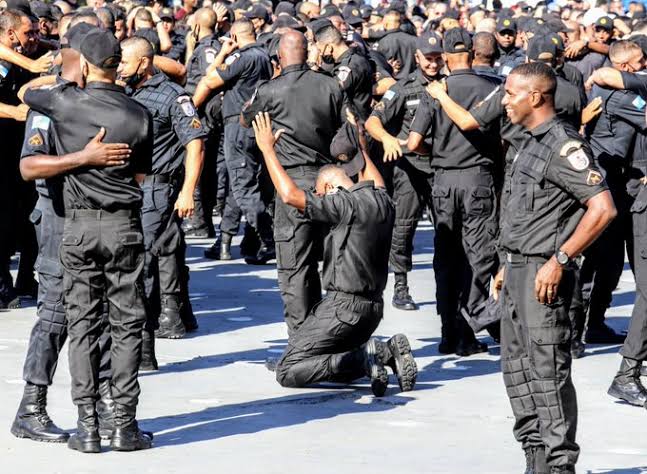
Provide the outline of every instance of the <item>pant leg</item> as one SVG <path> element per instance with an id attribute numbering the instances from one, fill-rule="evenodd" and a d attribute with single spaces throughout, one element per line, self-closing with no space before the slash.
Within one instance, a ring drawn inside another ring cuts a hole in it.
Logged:
<path id="1" fill-rule="evenodd" d="M 142 331 L 146 318 L 143 287 L 144 249 L 142 230 L 140 219 L 115 219 L 111 221 L 101 221 L 104 227 L 101 239 L 107 260 L 104 266 L 106 282 L 106 293 L 110 308 L 109 312 L 112 340 L 111 354 L 112 362 L 112 393 L 116 403 L 132 407 L 137 405 L 140 389 L 137 377 L 141 357 Z"/>
<path id="2" fill-rule="evenodd" d="M 242 215 L 240 208 L 236 202 L 233 193 L 230 188 L 227 194 L 222 217 L 220 224 L 220 231 L 232 235 L 237 235 L 239 231 Z"/>
<path id="3" fill-rule="evenodd" d="M 163 230 L 163 217 L 157 208 L 154 195 L 156 190 L 157 185 L 151 182 L 142 183 L 143 199 L 141 214 L 142 228 L 143 232 L 145 253 L 144 258 L 144 285 L 146 300 L 147 321 L 146 326 L 147 331 L 152 332 L 157 328 L 161 309 L 160 304 L 159 271 L 159 260 L 156 254 L 154 256 L 152 249 L 155 242 Z"/>
<path id="4" fill-rule="evenodd" d="M 229 180 L 225 158 L 224 143 L 224 129 L 219 129 L 219 142 L 216 165 L 217 173 L 217 191 L 216 195 L 218 200 L 225 200 L 230 193 L 229 186 Z"/>
<path id="5" fill-rule="evenodd" d="M 154 204 L 161 221 L 161 225 L 155 237 L 154 252 L 157 259 L 157 265 L 160 297 L 171 296 L 179 298 L 181 291 L 181 278 L 180 263 L 183 259 L 179 254 L 185 250 L 182 231 L 179 220 L 174 212 L 173 208 L 179 192 L 179 183 L 168 183 L 156 184 L 153 198 Z"/>
<path id="6" fill-rule="evenodd" d="M 38 243 L 33 222 L 31 222 L 30 215 L 36 204 L 37 196 L 34 183 L 21 180 L 18 186 L 18 198 L 17 202 L 19 221 L 18 238 L 17 249 L 20 253 L 20 257 L 17 277 L 16 281 L 17 285 L 29 285 L 34 279 L 34 274 L 35 266 L 38 254 Z"/>
<path id="7" fill-rule="evenodd" d="M 325 232 L 320 226 L 306 218 L 299 212 L 277 199 L 275 203 L 274 220 L 275 218 L 274 235 L 277 258 L 278 281 L 284 306 L 284 313 L 289 333 L 295 331 L 306 319 L 312 309 L 321 299 L 321 284 L 318 268 L 318 258 L 320 246 Z M 317 170 L 304 174 L 295 174 L 291 177 L 300 188 L 307 189 L 314 186 Z"/>
<path id="8" fill-rule="evenodd" d="M 313 311 L 312 315 L 289 337 L 288 346 L 277 367 L 277 381 L 284 387 L 301 387 L 321 381 L 330 381 L 349 382 L 364 375 L 364 358 L 360 346 L 368 340 L 378 326 L 382 316 L 383 304 L 362 299 L 326 297 Z"/>

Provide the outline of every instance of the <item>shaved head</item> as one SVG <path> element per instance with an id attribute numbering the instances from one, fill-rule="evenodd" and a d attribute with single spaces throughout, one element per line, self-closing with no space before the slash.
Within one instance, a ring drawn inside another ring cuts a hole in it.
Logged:
<path id="1" fill-rule="evenodd" d="M 247 19 L 243 18 L 234 22 L 231 27 L 230 34 L 235 35 L 239 37 L 255 37 L 255 31 L 252 22 Z"/>
<path id="2" fill-rule="evenodd" d="M 353 181 L 349 178 L 344 169 L 339 166 L 330 164 L 332 165 L 327 165 L 321 168 L 318 174 L 316 184 L 316 190 L 318 194 L 323 195 L 332 190 L 339 187 L 342 187 L 347 189 L 353 186 Z"/>
<path id="3" fill-rule="evenodd" d="M 282 68 L 296 64 L 305 64 L 307 57 L 307 40 L 302 32 L 294 30 L 290 30 L 281 35 L 278 48 L 278 52 Z"/>
<path id="4" fill-rule="evenodd" d="M 525 88 L 529 91 L 538 91 L 545 95 L 554 96 L 556 87 L 556 77 L 551 67 L 543 63 L 537 62 L 522 64 L 516 67 L 511 71 L 510 75 L 514 74 L 518 76 L 517 84 Z"/>
<path id="5" fill-rule="evenodd" d="M 194 15 L 194 24 L 206 29 L 210 30 L 214 30 L 216 24 L 217 18 L 215 12 L 210 8 L 201 8 L 196 11 Z"/>
<path id="6" fill-rule="evenodd" d="M 153 47 L 150 42 L 146 39 L 141 37 L 134 36 L 125 40 L 121 43 L 122 51 L 122 56 L 134 56 L 138 58 L 148 58 L 152 60 L 154 55 Z"/>

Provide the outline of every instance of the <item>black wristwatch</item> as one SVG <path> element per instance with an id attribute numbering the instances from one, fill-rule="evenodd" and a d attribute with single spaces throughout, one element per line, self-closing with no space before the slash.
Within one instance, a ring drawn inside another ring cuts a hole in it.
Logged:
<path id="1" fill-rule="evenodd" d="M 569 263 L 570 259 L 571 260 L 567 253 L 561 250 L 558 250 L 555 255 L 556 259 L 559 264 L 563 266 Z"/>

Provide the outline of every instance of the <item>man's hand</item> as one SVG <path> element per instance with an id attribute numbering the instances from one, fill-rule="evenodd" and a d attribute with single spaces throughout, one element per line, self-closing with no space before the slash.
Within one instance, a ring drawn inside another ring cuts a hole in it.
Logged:
<path id="1" fill-rule="evenodd" d="M 558 287 L 561 281 L 563 271 L 562 267 L 553 255 L 538 271 L 535 280 L 535 295 L 540 304 L 552 304 L 557 298 Z"/>
<path id="2" fill-rule="evenodd" d="M 583 125 L 587 124 L 596 117 L 602 112 L 602 101 L 601 97 L 595 97 L 582 111 L 582 115 L 581 120 Z"/>
<path id="3" fill-rule="evenodd" d="M 394 76 L 398 74 L 402 67 L 402 66 L 399 60 L 393 58 L 386 61 L 391 65 L 392 69 L 393 67 Z"/>
<path id="4" fill-rule="evenodd" d="M 435 99 L 438 99 L 439 95 L 446 93 L 447 89 L 447 85 L 445 81 L 432 81 L 427 85 L 426 89 L 430 96 Z"/>
<path id="5" fill-rule="evenodd" d="M 119 166 L 124 164 L 130 157 L 131 151 L 128 144 L 122 143 L 103 143 L 102 141 L 106 133 L 105 128 L 102 127 L 95 137 L 84 147 L 84 155 L 83 166 L 89 166 L 100 167 Z"/>
<path id="6" fill-rule="evenodd" d="M 578 40 L 568 45 L 566 49 L 564 54 L 566 58 L 571 59 L 579 57 L 582 52 L 587 45 L 586 41 Z"/>
<path id="7" fill-rule="evenodd" d="M 252 126 L 255 133 L 256 142 L 261 152 L 265 153 L 273 150 L 276 143 L 285 130 L 281 129 L 274 133 L 273 134 L 270 117 L 267 112 L 262 112 L 257 114 L 255 118 L 252 122 Z"/>
<path id="8" fill-rule="evenodd" d="M 174 206 L 174 208 L 180 218 L 189 218 L 193 216 L 194 212 L 195 204 L 193 194 L 180 191 L 177 200 Z"/>
<path id="9" fill-rule="evenodd" d="M 13 119 L 20 122 L 25 122 L 28 114 L 29 108 L 28 106 L 24 104 L 20 104 L 20 105 L 14 107 L 13 115 Z"/>
<path id="10" fill-rule="evenodd" d="M 222 39 L 222 47 L 219 53 L 221 56 L 226 57 L 238 48 L 238 45 L 230 38 L 226 37 Z"/>
<path id="11" fill-rule="evenodd" d="M 54 58 L 52 52 L 49 52 L 37 59 L 32 61 L 32 67 L 28 68 L 30 72 L 36 74 L 42 74 L 47 73 L 50 69 L 53 63 Z"/>
<path id="12" fill-rule="evenodd" d="M 494 279 L 493 286 L 493 293 L 492 295 L 495 301 L 499 301 L 500 293 L 503 287 L 503 283 L 505 274 L 505 267 L 502 267 L 497 274 Z"/>
<path id="13" fill-rule="evenodd" d="M 216 15 L 216 19 L 217 23 L 222 23 L 227 15 L 228 11 L 224 4 L 220 3 L 218 3 L 214 5 L 213 9 Z"/>
<path id="14" fill-rule="evenodd" d="M 386 133 L 382 138 L 382 142 L 384 150 L 384 162 L 396 161 L 398 159 L 402 156 L 401 142 L 397 138 L 392 136 Z"/>

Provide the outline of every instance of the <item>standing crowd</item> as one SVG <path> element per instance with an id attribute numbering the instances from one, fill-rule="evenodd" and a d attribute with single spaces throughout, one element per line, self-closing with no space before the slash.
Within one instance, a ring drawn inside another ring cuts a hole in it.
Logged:
<path id="1" fill-rule="evenodd" d="M 385 394 L 391 369 L 402 392 L 414 389 L 418 370 L 406 335 L 399 333 L 385 341 L 371 337 L 382 319 L 388 272 L 394 272 L 393 307 L 407 312 L 419 309 L 408 286 L 416 227 L 424 215 L 433 223 L 437 312 L 443 328 L 438 352 L 466 357 L 489 349 L 475 334 L 485 330 L 500 347 L 503 378 L 515 419 L 514 434 L 526 453 L 526 473 L 574 473 L 578 455 L 576 394 L 571 378 L 572 359 L 583 356 L 586 344 L 623 344 L 621 365 L 608 390 L 611 396 L 645 408 L 647 392 L 640 379 L 647 354 L 647 92 L 647 17 L 643 3 L 600 0 L 383 2 L 373 6 L 336 0 L 330 3 L 188 0 L 170 7 L 165 0 L 53 1 L 4 0 L 0 21 L 0 128 L 3 142 L 0 250 L 0 308 L 16 309 L 26 297 L 36 299 L 38 318 L 30 337 L 24 368 L 25 391 L 11 430 L 16 437 L 63 443 L 80 452 L 100 452 L 102 437 L 117 451 L 150 449 L 154 435 L 137 427 L 138 371 L 157 370 L 155 339 L 180 339 L 199 328 L 189 300 L 189 270 L 185 263 L 186 238 L 214 238 L 205 259 L 232 260 L 232 240 L 244 225 L 239 252 L 248 265 L 266 265 L 275 260 L 289 338 L 283 357 L 267 364 L 283 387 L 300 387 L 323 381 L 346 383 L 368 376 L 375 397 Z M 66 339 L 79 429 L 71 436 L 50 420 L 45 401 Z M 604 320 L 624 267 L 626 253 L 636 281 L 636 300 L 627 335 L 617 334 Z M 8 271 L 15 253 L 20 255 L 16 282 Z"/>

